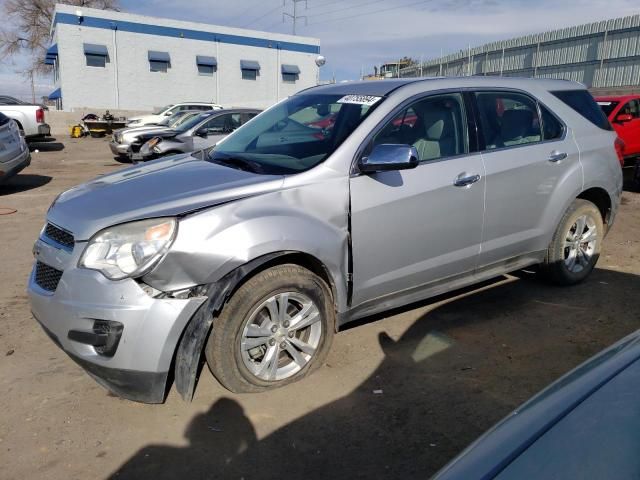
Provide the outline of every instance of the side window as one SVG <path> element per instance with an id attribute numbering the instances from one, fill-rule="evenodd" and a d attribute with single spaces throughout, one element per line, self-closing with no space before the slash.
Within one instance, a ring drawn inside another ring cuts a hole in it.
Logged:
<path id="1" fill-rule="evenodd" d="M 611 131 L 613 128 L 607 117 L 602 110 L 597 104 L 591 94 L 586 90 L 572 90 L 554 91 L 550 92 L 564 103 L 589 121 L 593 124 L 602 129 Z"/>
<path id="2" fill-rule="evenodd" d="M 379 144 L 403 144 L 415 146 L 420 161 L 429 161 L 463 154 L 468 152 L 468 137 L 466 125 L 463 99 L 460 94 L 449 94 L 432 96 L 418 101 L 402 111 L 386 125 L 382 129 L 374 138 L 370 148 Z"/>
<path id="3" fill-rule="evenodd" d="M 482 132 L 487 150 L 527 144 L 541 141 L 541 131 L 536 102 L 532 99 L 522 94 L 507 92 L 477 92 L 476 95 Z"/>
<path id="4" fill-rule="evenodd" d="M 634 99 L 630 101 L 620 110 L 619 114 L 627 114 L 631 115 L 635 119 L 640 118 L 640 101 Z"/>
<path id="5" fill-rule="evenodd" d="M 543 140 L 552 140 L 561 138 L 564 132 L 564 127 L 560 121 L 546 108 L 542 105 L 540 105 L 540 109 L 541 113 L 543 130 Z"/>
<path id="6" fill-rule="evenodd" d="M 247 114 L 243 114 L 242 123 L 242 124 L 246 123 L 257 115 L 257 113 L 245 113 Z"/>
<path id="7" fill-rule="evenodd" d="M 241 125 L 241 113 L 237 113 L 233 114 L 228 114 L 217 116 L 206 123 L 200 130 L 206 130 L 208 134 L 221 133 L 225 133 L 233 131 Z"/>

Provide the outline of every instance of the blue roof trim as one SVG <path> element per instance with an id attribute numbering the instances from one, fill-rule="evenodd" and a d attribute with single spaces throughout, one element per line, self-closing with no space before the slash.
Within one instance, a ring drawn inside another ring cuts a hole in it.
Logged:
<path id="1" fill-rule="evenodd" d="M 84 43 L 83 46 L 85 54 L 95 55 L 108 57 L 108 51 L 106 45 L 90 44 Z"/>
<path id="2" fill-rule="evenodd" d="M 216 57 L 204 56 L 197 55 L 196 57 L 196 61 L 197 65 L 208 66 L 217 66 L 217 59 Z"/>
<path id="3" fill-rule="evenodd" d="M 256 70 L 256 71 L 260 70 L 260 66 L 259 62 L 255 61 L 247 60 L 240 60 L 240 66 L 241 70 Z"/>
<path id="4" fill-rule="evenodd" d="M 320 50 L 319 46 L 299 43 L 287 42 L 251 37 L 177 28 L 107 19 L 95 17 L 83 17 L 82 26 L 87 27 L 124 31 L 144 34 L 178 38 L 185 38 L 204 41 L 218 42 L 238 45 L 267 48 L 276 48 L 304 53 L 319 54 Z M 54 19 L 54 26 L 59 23 L 78 26 L 78 17 L 73 14 L 57 12 Z"/>
<path id="5" fill-rule="evenodd" d="M 60 87 L 51 93 L 49 94 L 48 99 L 50 100 L 54 100 L 62 98 L 61 91 Z"/>
<path id="6" fill-rule="evenodd" d="M 150 51 L 148 51 L 148 57 L 149 61 L 154 61 L 170 63 L 170 56 L 168 52 Z"/>
<path id="7" fill-rule="evenodd" d="M 285 74 L 295 74 L 297 75 L 301 73 L 300 68 L 296 65 L 290 65 L 285 64 L 281 65 L 281 72 Z"/>

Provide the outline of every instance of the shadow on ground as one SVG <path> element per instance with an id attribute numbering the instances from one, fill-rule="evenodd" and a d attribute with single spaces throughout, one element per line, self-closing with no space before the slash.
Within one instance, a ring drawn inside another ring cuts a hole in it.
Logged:
<path id="1" fill-rule="evenodd" d="M 3 196 L 35 189 L 43 186 L 49 183 L 52 179 L 52 177 L 44 175 L 37 175 L 21 173 L 7 180 L 7 183 L 0 185 L 0 196 Z"/>
<path id="2" fill-rule="evenodd" d="M 187 448 L 151 444 L 135 454 L 112 475 L 112 479 L 235 478 L 260 479 L 293 478 L 317 479 L 368 478 L 428 478 L 484 431 L 537 391 L 603 348 L 636 329 L 640 321 L 640 311 L 624 307 L 629 297 L 640 289 L 640 276 L 597 269 L 584 284 L 569 288 L 554 287 L 541 282 L 534 274 L 524 273 L 457 297 L 440 297 L 435 301 L 444 301 L 418 319 L 396 342 L 382 332 L 378 338 L 385 355 L 378 369 L 357 389 L 258 440 L 255 429 L 242 407 L 232 398 L 219 398 L 206 413 L 194 417 L 186 429 Z M 313 378 L 307 380 L 312 396 Z M 262 394 L 266 403 L 270 402 L 269 394 Z M 611 309 L 612 299 L 619 307 Z"/>
<path id="3" fill-rule="evenodd" d="M 30 142 L 28 144 L 29 150 L 33 153 L 36 149 L 40 152 L 53 152 L 62 151 L 65 147 L 62 142 L 58 142 L 56 138 L 48 137 L 48 138 L 41 140 Z"/>

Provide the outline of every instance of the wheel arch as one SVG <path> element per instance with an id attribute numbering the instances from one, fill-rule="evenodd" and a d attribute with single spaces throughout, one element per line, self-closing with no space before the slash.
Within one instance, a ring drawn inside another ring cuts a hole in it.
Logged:
<path id="1" fill-rule="evenodd" d="M 200 307 L 188 323 L 183 332 L 174 355 L 174 379 L 177 390 L 184 400 L 188 401 L 192 399 L 197 380 L 201 357 L 210 331 L 214 327 L 213 322 L 214 318 L 222 309 L 228 300 L 245 283 L 259 273 L 274 266 L 285 264 L 295 264 L 307 269 L 320 277 L 326 282 L 330 289 L 334 306 L 337 313 L 337 287 L 329 269 L 317 258 L 305 252 L 288 250 L 270 253 L 254 259 L 234 269 L 218 281 L 202 287 L 200 294 L 204 295 L 208 298 Z"/>
<path id="2" fill-rule="evenodd" d="M 610 195 L 604 188 L 598 187 L 591 187 L 580 193 L 576 198 L 586 200 L 596 205 L 602 216 L 603 223 L 608 226 L 611 213 L 612 201 Z"/>

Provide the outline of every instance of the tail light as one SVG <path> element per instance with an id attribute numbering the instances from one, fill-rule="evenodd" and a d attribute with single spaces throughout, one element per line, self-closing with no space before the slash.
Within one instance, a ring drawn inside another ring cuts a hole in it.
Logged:
<path id="1" fill-rule="evenodd" d="M 41 108 L 40 108 L 36 110 L 36 122 L 39 123 L 44 123 L 44 110 Z"/>
<path id="2" fill-rule="evenodd" d="M 624 167 L 624 156 L 625 144 L 623 140 L 618 137 L 615 140 L 614 145 L 616 153 L 618 157 L 618 159 L 622 167 Z"/>

